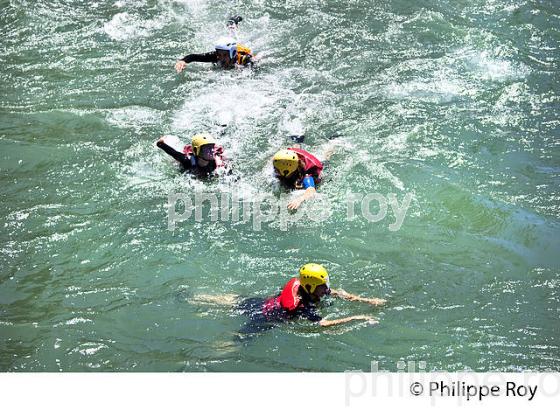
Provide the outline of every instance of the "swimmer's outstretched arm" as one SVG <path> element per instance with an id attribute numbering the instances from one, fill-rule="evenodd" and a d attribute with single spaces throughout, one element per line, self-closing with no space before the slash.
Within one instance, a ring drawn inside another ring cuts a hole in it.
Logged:
<path id="1" fill-rule="evenodd" d="M 364 320 L 369 322 L 369 324 L 376 324 L 380 323 L 373 318 L 373 317 L 365 315 L 355 315 L 357 316 L 352 316 L 344 318 L 339 319 L 329 320 L 323 319 L 319 322 L 320 326 L 325 327 L 341 324 L 347 323 L 354 320 Z"/>
<path id="2" fill-rule="evenodd" d="M 156 146 L 164 151 L 169 155 L 182 164 L 185 169 L 191 168 L 191 164 L 190 160 L 186 155 L 182 153 L 177 151 L 165 143 L 163 137 L 162 137 L 156 142 Z"/>
<path id="3" fill-rule="evenodd" d="M 289 202 L 287 207 L 291 210 L 295 210 L 305 201 L 310 199 L 315 195 L 316 191 L 315 187 L 310 187 L 305 190 L 303 194 Z"/>
<path id="4" fill-rule="evenodd" d="M 217 53 L 214 51 L 210 52 L 201 54 L 190 54 L 177 61 L 175 65 L 176 73 L 181 73 L 188 63 L 195 62 L 204 62 L 217 63 Z"/>
<path id="5" fill-rule="evenodd" d="M 336 290 L 331 288 L 331 295 L 343 299 L 351 301 L 358 301 L 370 304 L 376 306 L 380 306 L 386 303 L 386 299 L 374 298 L 366 298 L 356 295 L 347 292 L 342 289 Z"/>

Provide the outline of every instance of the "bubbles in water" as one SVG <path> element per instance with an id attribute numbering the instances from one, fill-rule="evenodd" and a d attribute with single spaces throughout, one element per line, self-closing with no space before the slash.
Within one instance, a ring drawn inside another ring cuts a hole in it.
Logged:
<path id="1" fill-rule="evenodd" d="M 109 123 L 121 128 L 132 128 L 139 130 L 148 125 L 154 125 L 160 123 L 163 116 L 162 112 L 145 107 L 127 106 L 129 107 L 111 110 L 107 112 L 107 120 Z"/>
<path id="2" fill-rule="evenodd" d="M 421 81 L 413 81 L 401 84 L 395 83 L 390 84 L 386 88 L 387 95 L 391 98 L 399 99 L 404 98 L 410 98 L 436 102 L 447 102 L 451 101 L 456 97 L 462 94 L 463 88 L 456 82 L 447 80 L 439 81 L 435 79 L 431 79 L 427 82 Z"/>
<path id="3" fill-rule="evenodd" d="M 166 17 L 162 16 L 151 20 L 142 21 L 139 17 L 132 15 L 127 12 L 122 12 L 114 15 L 110 21 L 105 23 L 103 27 L 105 33 L 112 39 L 118 41 L 124 41 L 140 37 L 146 37 L 152 34 L 155 30 L 160 29 L 166 24 Z"/>
<path id="4" fill-rule="evenodd" d="M 479 75 L 482 80 L 503 81 L 521 78 L 528 74 L 528 68 L 519 63 L 516 64 L 509 60 L 503 58 L 497 57 L 492 53 L 486 50 L 480 51 L 468 50 L 464 50 L 458 53 L 458 56 L 464 61 L 465 65 Z"/>

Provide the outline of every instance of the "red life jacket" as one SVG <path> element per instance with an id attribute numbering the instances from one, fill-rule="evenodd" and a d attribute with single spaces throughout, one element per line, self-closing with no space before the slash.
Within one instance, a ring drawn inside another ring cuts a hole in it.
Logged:
<path id="1" fill-rule="evenodd" d="M 273 297 L 268 299 L 264 302 L 262 310 L 264 315 L 267 316 L 276 311 L 280 310 L 292 312 L 299 307 L 301 300 L 299 293 L 300 282 L 298 278 L 293 278 L 285 284 L 279 296 Z"/>
<path id="2" fill-rule="evenodd" d="M 213 149 L 214 156 L 214 160 L 216 163 L 216 168 L 222 167 L 224 166 L 223 147 L 219 145 L 214 145 L 214 151 Z M 183 154 L 184 154 L 190 157 L 190 156 L 194 155 L 192 145 L 188 144 L 190 145 L 185 145 L 183 149 Z"/>
<path id="3" fill-rule="evenodd" d="M 310 153 L 302 149 L 294 148 L 289 148 L 287 149 L 293 151 L 297 154 L 299 161 L 304 164 L 303 170 L 304 174 L 309 174 L 319 179 L 321 173 L 323 169 L 323 165 L 320 160 Z"/>

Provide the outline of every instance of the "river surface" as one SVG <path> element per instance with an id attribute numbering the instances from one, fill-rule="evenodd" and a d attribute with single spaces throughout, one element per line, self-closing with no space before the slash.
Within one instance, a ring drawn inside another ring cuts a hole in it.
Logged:
<path id="1" fill-rule="evenodd" d="M 560 9 L 557 1 L 493 0 L 456 1 L 452 0 L 158 1 L 0 0 L 0 371 L 321 371 L 368 370 L 375 360 L 381 369 L 396 371 L 398 361 L 420 364 L 428 371 L 481 371 L 560 370 Z M 304 148 L 322 157 L 333 149 L 317 199 L 256 229 L 252 221 L 223 218 L 213 222 L 208 209 L 168 230 L 168 193 L 238 195 L 245 200 L 268 194 L 284 205 L 295 193 L 284 193 L 272 176 L 270 160 L 275 151 L 290 144 L 291 134 L 306 134 Z M 323 329 L 306 320 L 291 321 L 251 337 L 238 337 L 246 317 L 224 306 L 200 302 L 200 295 L 234 295 L 263 298 L 277 293 L 303 263 L 320 262 L 329 269 L 332 287 L 389 300 L 384 308 L 338 300 L 327 301 L 318 308 L 326 319 L 370 313 L 380 320 L 376 327 L 359 322 Z M 234 167 L 233 176 L 204 182 L 185 175 L 153 142 L 164 133 L 186 140 L 204 130 L 217 136 Z M 189 53 L 211 51 L 215 40 L 228 33 L 224 22 L 235 13 L 245 17 L 235 35 L 259 55 L 259 69 L 221 71 L 208 64 L 190 64 L 180 76 L 172 69 L 176 59 Z M 382 201 L 370 201 L 365 213 L 356 201 L 354 218 L 348 218 L 348 197 L 378 198 L 393 194 L 400 205 L 409 197 L 410 205 L 399 229 L 391 205 L 380 221 L 365 217 L 383 210 Z M 312 218 L 328 208 L 329 218 Z"/>

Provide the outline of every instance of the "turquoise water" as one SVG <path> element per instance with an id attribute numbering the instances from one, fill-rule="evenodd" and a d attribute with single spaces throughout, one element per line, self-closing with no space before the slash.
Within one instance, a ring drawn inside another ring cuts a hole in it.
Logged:
<path id="1" fill-rule="evenodd" d="M 560 227 L 559 80 L 560 12 L 556 1 L 305 1 L 48 1 L 1 0 L 0 5 L 1 48 L 0 165 L 0 371 L 338 371 L 369 368 L 373 359 L 385 370 L 396 370 L 397 360 L 425 361 L 428 370 L 476 371 L 560 370 Z M 302 212 L 320 212 L 322 200 L 305 204 L 283 232 L 278 223 L 266 223 L 259 232 L 248 223 L 204 220 L 181 222 L 173 233 L 167 229 L 167 196 L 170 191 L 239 193 L 246 199 L 263 192 L 280 195 L 271 175 L 270 158 L 295 133 L 306 133 L 306 148 L 319 155 L 335 147 L 320 193 L 333 210 L 330 218 L 322 222 L 296 218 Z M 388 305 L 380 309 L 338 300 L 325 303 L 320 310 L 327 319 L 357 314 L 374 314 L 381 323 L 375 327 L 355 323 L 325 330 L 303 320 L 287 323 L 242 342 L 235 340 L 244 318 L 224 307 L 193 302 L 197 295 L 233 294 L 260 297 L 274 294 L 307 261 L 321 262 L 330 270 L 332 286 L 362 295 L 388 298 Z M 215 133 L 234 162 L 236 180 L 201 182 L 180 174 L 176 166 L 152 145 L 160 134 L 174 134 L 185 140 L 200 130 Z M 207 65 L 189 65 L 184 75 L 174 74 L 174 61 L 188 53 L 210 51 L 216 38 L 225 34 L 224 20 L 235 12 L 245 17 L 237 35 L 261 56 L 260 69 L 222 72 Z M 346 196 L 348 192 L 412 195 L 411 205 L 400 229 L 391 232 L 392 214 L 378 223 L 346 218 Z"/>

